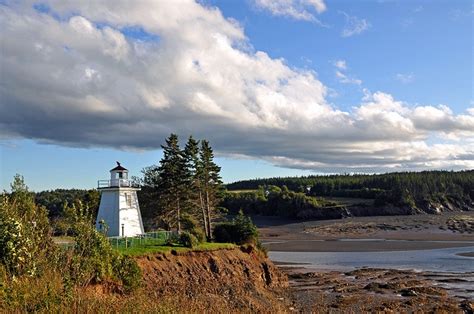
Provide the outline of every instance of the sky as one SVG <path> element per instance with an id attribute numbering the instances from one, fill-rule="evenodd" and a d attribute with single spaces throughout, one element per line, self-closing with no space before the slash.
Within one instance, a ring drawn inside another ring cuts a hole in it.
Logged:
<path id="1" fill-rule="evenodd" d="M 95 188 L 97 180 L 105 178 L 118 160 L 136 176 L 144 167 L 158 163 L 162 156 L 160 146 L 171 132 L 178 134 L 183 145 L 189 135 L 210 141 L 225 182 L 261 177 L 339 173 L 373 173 L 438 169 L 458 170 L 474 168 L 473 24 L 474 8 L 471 0 L 429 1 L 364 0 L 357 1 L 303 0 L 215 0 L 63 1 L 16 1 L 0 0 L 0 189 L 8 189 L 14 175 L 20 173 L 33 191 L 59 188 Z"/>

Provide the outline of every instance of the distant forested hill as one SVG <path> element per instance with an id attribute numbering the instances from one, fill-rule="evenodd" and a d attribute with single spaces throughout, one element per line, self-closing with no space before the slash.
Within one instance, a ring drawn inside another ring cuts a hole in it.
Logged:
<path id="1" fill-rule="evenodd" d="M 61 216 L 65 206 L 73 206 L 75 203 L 80 202 L 94 213 L 96 213 L 98 209 L 100 197 L 99 191 L 92 189 L 88 190 L 74 189 L 55 189 L 57 190 L 52 190 L 37 192 L 34 196 L 36 204 L 46 207 L 48 210 L 48 214 L 50 218 L 55 218 Z"/>
<path id="2" fill-rule="evenodd" d="M 272 178 L 248 180 L 227 184 L 228 191 L 266 189 L 273 186 L 299 193 L 303 193 L 308 196 L 327 197 L 341 197 L 357 199 L 374 199 L 372 206 L 382 209 L 388 206 L 392 206 L 390 212 L 393 213 L 393 207 L 404 208 L 399 213 L 433 213 L 445 211 L 474 210 L 474 170 L 456 172 L 444 171 L 433 171 L 392 173 L 373 175 L 342 175 Z M 243 209 L 256 207 L 250 202 L 243 204 L 242 197 L 239 193 L 229 193 L 224 205 L 233 209 L 233 204 L 238 204 Z M 368 213 L 378 214 L 376 211 L 364 211 Z M 252 198 L 246 194 L 247 199 Z M 272 209 L 266 209 L 267 213 Z M 380 214 L 384 214 L 381 210 Z"/>
<path id="3" fill-rule="evenodd" d="M 241 209 L 248 214 L 274 215 L 295 218 L 320 219 L 356 216 L 432 213 L 448 211 L 463 211 L 474 210 L 474 170 L 457 172 L 437 171 L 394 173 L 375 175 L 341 175 L 271 178 L 240 181 L 227 185 L 228 191 L 220 205 L 234 214 Z M 71 206 L 79 201 L 95 212 L 98 208 L 100 193 L 96 190 L 57 189 L 57 190 L 40 192 L 35 194 L 36 203 L 44 206 L 48 209 L 50 218 L 62 217 L 64 205 Z M 145 194 L 139 194 L 140 202 L 145 202 Z M 145 208 L 142 212 L 145 219 L 149 217 Z"/>

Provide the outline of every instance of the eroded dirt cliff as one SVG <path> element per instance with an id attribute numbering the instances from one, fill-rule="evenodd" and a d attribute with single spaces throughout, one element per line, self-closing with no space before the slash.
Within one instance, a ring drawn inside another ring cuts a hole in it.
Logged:
<path id="1" fill-rule="evenodd" d="M 208 311 L 222 311 L 226 309 L 244 311 L 273 312 L 281 312 L 288 308 L 286 297 L 288 282 L 286 275 L 274 266 L 263 254 L 252 247 L 242 247 L 237 249 L 198 252 L 156 254 L 137 258 L 137 262 L 142 270 L 145 289 L 152 298 L 163 299 L 186 300 L 195 309 L 201 308 Z"/>

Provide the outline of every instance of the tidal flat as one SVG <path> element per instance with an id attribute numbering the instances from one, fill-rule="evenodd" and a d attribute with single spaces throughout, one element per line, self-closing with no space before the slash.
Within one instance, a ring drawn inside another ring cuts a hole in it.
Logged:
<path id="1" fill-rule="evenodd" d="M 436 215 L 392 216 L 363 217 L 318 221 L 290 221 L 278 218 L 253 217 L 259 228 L 263 245 L 269 250 L 269 256 L 288 276 L 293 300 L 297 309 L 305 312 L 314 310 L 349 311 L 367 310 L 372 311 L 420 311 L 472 312 L 474 296 L 474 231 L 473 227 L 474 213 L 470 212 Z"/>

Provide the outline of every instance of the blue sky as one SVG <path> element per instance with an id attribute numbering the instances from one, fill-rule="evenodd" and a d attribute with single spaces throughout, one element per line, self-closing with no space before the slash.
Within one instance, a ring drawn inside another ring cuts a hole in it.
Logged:
<path id="1" fill-rule="evenodd" d="M 65 147 L 53 145 L 42 145 L 30 140 L 8 141 L 9 144 L 2 147 L 0 154 L 2 161 L 2 189 L 8 189 L 13 177 L 17 173 L 23 175 L 26 182 L 30 188 L 36 191 L 59 188 L 95 188 L 98 180 L 109 179 L 109 170 L 116 166 L 115 161 L 119 161 L 130 171 L 130 175 L 140 176 L 142 168 L 158 163 L 162 156 L 162 150 L 153 150 L 139 152 L 100 148 L 93 148 L 89 149 Z M 307 175 L 309 171 L 275 167 L 267 162 L 255 159 L 240 159 L 221 157 L 217 157 L 216 161 L 222 168 L 222 178 L 227 183 L 246 178 L 298 175 Z"/>
<path id="2" fill-rule="evenodd" d="M 7 189 L 15 173 L 24 174 L 27 184 L 34 190 L 61 188 L 94 188 L 118 159 L 135 175 L 144 167 L 158 162 L 162 155 L 159 147 L 170 132 L 177 132 L 183 141 L 189 134 L 209 139 L 217 154 L 224 182 L 260 177 L 347 172 L 376 172 L 433 169 L 469 169 L 474 167 L 473 8 L 471 1 L 371 1 L 276 0 L 216 1 L 207 0 L 198 2 L 136 2 L 108 7 L 107 3 L 84 6 L 79 2 L 64 5 L 61 1 L 39 1 L 34 4 L 4 1 L 0 5 L 2 38 L 0 97 L 0 189 Z"/>
<path id="3" fill-rule="evenodd" d="M 340 84 L 334 75 L 333 60 L 344 59 L 350 68 L 350 73 L 363 81 L 363 87 L 372 90 L 383 90 L 411 103 L 430 104 L 448 104 L 455 112 L 463 112 L 472 99 L 473 75 L 472 63 L 473 27 L 472 4 L 468 1 L 327 1 L 327 11 L 317 16 L 328 27 L 320 27 L 311 23 L 273 15 L 250 5 L 244 7 L 240 1 L 211 1 L 221 9 L 226 17 L 235 18 L 243 23 L 247 35 L 255 48 L 265 51 L 275 58 L 283 58 L 296 67 L 309 68 L 316 71 L 321 80 L 336 90 L 340 97 L 331 100 L 340 107 L 348 109 L 352 106 L 359 104 L 362 93 L 362 87 Z M 370 27 L 361 34 L 346 38 L 339 36 L 346 21 L 342 12 L 369 21 Z M 413 79 L 409 84 L 396 80 L 397 74 L 412 75 Z"/>

